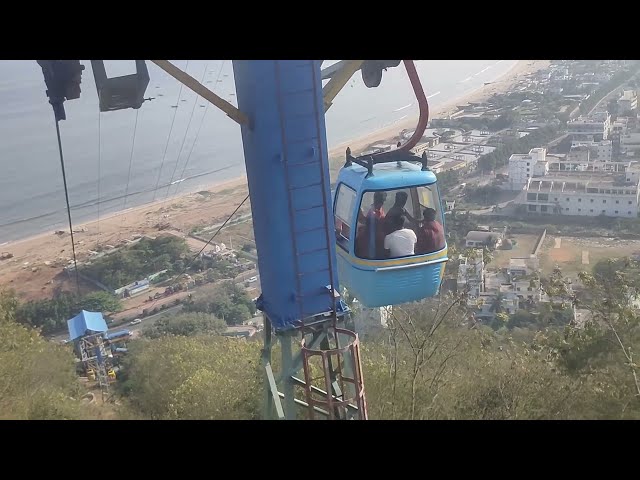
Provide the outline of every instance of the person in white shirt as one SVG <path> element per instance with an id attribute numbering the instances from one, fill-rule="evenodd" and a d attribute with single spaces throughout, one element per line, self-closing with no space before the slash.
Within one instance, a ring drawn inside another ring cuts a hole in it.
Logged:
<path id="1" fill-rule="evenodd" d="M 414 231 L 405 227 L 405 219 L 403 215 L 392 217 L 391 222 L 392 232 L 385 237 L 384 243 L 384 247 L 390 258 L 400 257 L 414 255 L 415 247 L 417 241 L 417 237 Z"/>

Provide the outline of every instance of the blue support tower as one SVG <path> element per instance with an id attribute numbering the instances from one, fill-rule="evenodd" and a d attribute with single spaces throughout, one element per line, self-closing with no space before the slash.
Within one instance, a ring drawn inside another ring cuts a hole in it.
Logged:
<path id="1" fill-rule="evenodd" d="M 335 245 L 332 237 L 333 227 L 328 158 L 321 77 L 321 60 L 244 60 L 233 62 L 238 108 L 249 118 L 250 124 L 241 128 L 261 279 L 262 294 L 258 306 L 268 317 L 276 330 L 285 330 L 299 326 L 304 319 L 325 312 L 341 313 L 343 306 L 339 301 L 336 309 L 332 287 L 338 292 Z"/>
<path id="2" fill-rule="evenodd" d="M 300 414 L 299 407 L 304 407 L 310 419 L 318 414 L 325 418 L 367 418 L 357 334 L 337 327 L 337 320 L 348 310 L 338 298 L 338 285 L 328 158 L 320 60 L 260 60 L 233 62 L 238 108 L 250 121 L 241 127 L 262 291 L 257 305 L 265 314 L 265 340 L 261 361 L 265 369 L 264 418 L 296 419 Z M 281 371 L 277 377 L 271 365 L 272 328 L 281 346 Z M 324 371 L 324 390 L 313 385 L 312 371 Z M 295 387 L 304 388 L 306 402 L 296 399 Z M 294 351 L 294 338 L 301 334 L 300 351 Z M 315 321 L 314 316 L 330 312 L 328 317 Z M 295 376 L 302 368 L 304 380 Z"/>

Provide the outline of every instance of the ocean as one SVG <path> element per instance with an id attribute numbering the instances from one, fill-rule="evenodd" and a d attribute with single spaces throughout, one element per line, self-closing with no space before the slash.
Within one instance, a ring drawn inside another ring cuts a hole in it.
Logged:
<path id="1" fill-rule="evenodd" d="M 73 222 L 79 224 L 118 211 L 197 190 L 204 186 L 234 178 L 244 174 L 244 167 L 240 127 L 224 114 L 151 63 L 147 62 L 151 79 L 146 96 L 154 98 L 136 110 L 99 113 L 97 95 L 89 61 L 84 60 L 81 99 L 65 102 L 67 117 L 60 125 Z M 42 72 L 35 60 L 0 61 L 0 184 L 0 244 L 67 226 L 66 208 L 53 113 L 46 96 Z M 418 114 L 418 108 L 404 68 L 400 67 L 385 71 L 380 87 L 373 89 L 366 89 L 358 73 L 339 94 L 327 114 L 327 133 L 329 148 Z M 431 106 L 436 107 L 499 78 L 518 62 L 510 60 L 423 60 L 415 62 Z M 232 104 L 236 104 L 231 60 L 171 60 L 175 64 Z M 134 61 L 106 61 L 107 74 L 111 76 L 133 73 Z"/>

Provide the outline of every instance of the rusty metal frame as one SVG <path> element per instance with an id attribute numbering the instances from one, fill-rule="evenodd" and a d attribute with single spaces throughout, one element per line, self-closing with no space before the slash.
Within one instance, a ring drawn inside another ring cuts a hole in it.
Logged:
<path id="1" fill-rule="evenodd" d="M 350 419 L 357 418 L 365 420 L 368 418 L 360 354 L 358 335 L 350 330 L 336 328 L 332 331 L 336 339 L 341 335 L 351 338 L 345 346 L 328 349 L 312 349 L 307 347 L 304 339 L 300 349 L 303 357 L 303 367 L 305 375 L 304 385 L 306 397 L 306 402 L 310 407 L 308 413 L 310 419 L 315 419 L 316 407 L 327 412 L 329 419 Z M 323 373 L 317 378 L 312 377 L 310 361 L 314 357 L 320 357 Z M 342 370 L 343 358 L 352 360 L 351 376 L 347 376 Z M 324 379 L 325 390 L 313 389 L 313 380 Z M 335 372 L 331 369 L 331 357 L 335 357 L 339 366 Z M 346 385 L 350 385 L 354 393 L 351 397 L 347 392 Z M 322 392 L 321 399 L 315 399 L 313 395 Z M 337 377 L 332 383 L 331 378 L 337 372 Z M 352 413 L 354 403 L 356 407 L 356 414 Z"/>

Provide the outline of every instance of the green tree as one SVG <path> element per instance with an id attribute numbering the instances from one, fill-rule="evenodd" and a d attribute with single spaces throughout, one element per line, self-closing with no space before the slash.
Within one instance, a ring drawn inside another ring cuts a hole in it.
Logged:
<path id="1" fill-rule="evenodd" d="M 493 153 L 489 153 L 480 157 L 478 161 L 478 168 L 483 171 L 487 172 L 495 170 L 497 164 L 496 157 Z"/>
<path id="2" fill-rule="evenodd" d="M 176 237 L 171 234 L 154 238 L 144 238 L 132 245 L 94 260 L 90 263 L 80 268 L 81 272 L 89 277 L 97 280 L 114 290 L 136 281 L 141 280 L 149 275 L 165 269 L 181 271 L 180 267 L 184 268 L 184 261 L 189 251 L 188 246 L 185 239 Z"/>
<path id="3" fill-rule="evenodd" d="M 119 299 L 110 293 L 103 291 L 97 291 L 85 295 L 79 302 L 77 307 L 78 311 L 83 309 L 89 311 L 114 313 L 119 311 L 122 309 L 122 305 Z"/>
<path id="4" fill-rule="evenodd" d="M 367 342 L 363 347 L 363 366 L 370 417 L 374 419 L 540 419 L 573 418 L 576 395 L 581 395 L 581 382 L 561 374 L 547 358 L 547 352 L 514 342 L 470 320 L 465 309 L 461 307 L 459 298 L 449 297 L 437 302 L 431 301 L 398 310 L 395 306 L 387 337 Z"/>
<path id="5" fill-rule="evenodd" d="M 155 419 L 200 419 L 207 420 L 230 419 L 257 419 L 259 415 L 262 383 L 259 367 L 260 347 L 258 343 L 213 336 L 173 337 L 169 336 L 151 340 L 140 340 L 131 343 L 129 354 L 125 360 L 126 377 L 124 377 L 123 392 L 133 411 L 144 418 Z"/>
<path id="6" fill-rule="evenodd" d="M 55 298 L 35 301 L 31 301 L 21 304 L 17 309 L 15 313 L 15 317 L 18 322 L 36 328 L 42 328 L 43 333 L 47 334 L 61 329 L 66 326 L 66 321 L 79 312 L 77 305 L 78 301 L 76 296 L 67 292 L 63 292 Z"/>
<path id="7" fill-rule="evenodd" d="M 232 325 L 239 324 L 248 319 L 256 313 L 255 305 L 243 289 L 229 281 L 208 288 L 204 288 L 199 292 L 198 297 L 191 302 L 185 305 L 184 310 L 190 312 L 201 312 L 210 313 L 224 320 L 227 324 Z"/>
<path id="8" fill-rule="evenodd" d="M 233 304 L 229 309 L 225 318 L 227 324 L 232 325 L 238 325 L 251 318 L 251 314 L 248 308 L 245 304 Z"/>
<path id="9" fill-rule="evenodd" d="M 636 305 L 638 296 L 637 275 L 633 264 L 627 265 L 623 264 L 611 276 L 603 277 L 585 272 L 578 274 L 585 293 L 575 300 L 579 307 L 588 314 L 580 323 L 570 322 L 563 331 L 551 331 L 548 336 L 549 352 L 556 356 L 558 367 L 571 377 L 579 379 L 597 394 L 585 397 L 581 407 L 582 414 L 588 418 L 619 418 L 640 419 L 640 375 L 636 353 L 640 348 L 640 314 Z"/>
<path id="10" fill-rule="evenodd" d="M 18 323 L 41 329 L 44 334 L 52 333 L 66 328 L 68 320 L 76 315 L 82 310 L 108 312 L 116 312 L 122 308 L 119 300 L 106 292 L 92 292 L 79 299 L 76 295 L 67 292 L 63 292 L 54 298 L 27 302 L 18 306 L 15 311 L 15 317 Z"/>
<path id="11" fill-rule="evenodd" d="M 223 321 L 210 314 L 199 312 L 183 313 L 176 315 L 168 315 L 160 318 L 151 326 L 144 330 L 144 336 L 150 338 L 158 338 L 165 335 L 186 336 L 191 336 L 204 334 L 219 335 L 226 331 L 227 325 Z"/>
<path id="12" fill-rule="evenodd" d="M 48 342 L 36 331 L 15 323 L 13 319 L 16 315 L 17 301 L 11 292 L 0 292 L 0 419 L 72 419 L 83 418 L 85 414 L 78 400 L 80 396 L 79 386 L 75 377 L 75 362 L 70 348 Z"/>

